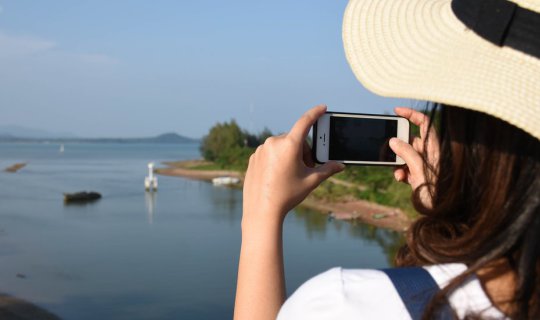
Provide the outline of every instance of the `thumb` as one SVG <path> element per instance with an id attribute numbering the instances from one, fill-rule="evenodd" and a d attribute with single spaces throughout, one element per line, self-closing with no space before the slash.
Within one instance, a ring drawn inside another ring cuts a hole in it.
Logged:
<path id="1" fill-rule="evenodd" d="M 335 161 L 329 161 L 322 165 L 312 169 L 312 173 L 309 177 L 310 183 L 313 187 L 316 187 L 322 182 L 331 176 L 335 174 L 344 170 L 345 168 L 345 164 Z"/>
<path id="2" fill-rule="evenodd" d="M 397 138 L 392 138 L 389 143 L 390 148 L 394 151 L 395 154 L 403 159 L 412 174 L 417 174 L 423 172 L 423 161 L 421 155 L 409 144 Z"/>

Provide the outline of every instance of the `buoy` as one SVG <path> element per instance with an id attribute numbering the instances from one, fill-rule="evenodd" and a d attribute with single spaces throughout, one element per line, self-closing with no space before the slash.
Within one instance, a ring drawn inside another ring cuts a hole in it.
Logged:
<path id="1" fill-rule="evenodd" d="M 148 164 L 149 173 L 147 177 L 145 177 L 144 186 L 145 184 L 145 189 L 148 191 L 157 191 L 158 185 L 157 177 L 155 177 L 153 173 L 154 163 L 153 164 L 152 162 Z"/>

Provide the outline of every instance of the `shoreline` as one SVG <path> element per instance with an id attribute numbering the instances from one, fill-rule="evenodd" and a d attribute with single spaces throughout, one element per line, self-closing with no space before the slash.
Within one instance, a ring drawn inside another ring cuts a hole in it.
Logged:
<path id="1" fill-rule="evenodd" d="M 182 177 L 191 179 L 196 180 L 201 180 L 211 182 L 212 179 L 219 177 L 228 176 L 240 178 L 243 182 L 243 176 L 239 173 L 234 171 L 220 170 L 216 170 L 208 171 L 191 169 L 175 168 L 158 168 L 153 173 L 165 176 Z"/>
<path id="2" fill-rule="evenodd" d="M 392 230 L 402 232 L 406 231 L 412 221 L 401 209 L 386 206 L 375 203 L 357 199 L 343 199 L 338 202 L 319 199 L 309 196 L 299 205 L 328 215 L 332 219 L 354 221 L 358 221 L 378 227 Z M 242 184 L 244 177 L 244 173 L 238 171 L 226 170 L 208 170 L 203 167 L 211 163 L 201 160 L 186 160 L 188 161 L 166 162 L 162 163 L 168 167 L 155 169 L 156 174 L 167 176 L 188 178 L 194 180 L 199 180 L 211 182 L 212 178 L 227 176 L 239 178 Z M 336 179 L 330 181 L 337 184 L 344 183 L 349 183 Z M 200 170 L 196 168 L 203 166 Z"/>

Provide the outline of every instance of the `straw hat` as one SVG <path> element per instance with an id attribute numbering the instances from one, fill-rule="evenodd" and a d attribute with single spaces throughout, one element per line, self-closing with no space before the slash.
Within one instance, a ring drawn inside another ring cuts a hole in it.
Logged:
<path id="1" fill-rule="evenodd" d="M 439 102 L 459 106 L 489 114 L 504 120 L 540 139 L 540 0 L 350 0 L 344 16 L 343 29 L 343 38 L 346 55 L 350 65 L 357 78 L 370 90 L 383 96 L 409 98 Z"/>

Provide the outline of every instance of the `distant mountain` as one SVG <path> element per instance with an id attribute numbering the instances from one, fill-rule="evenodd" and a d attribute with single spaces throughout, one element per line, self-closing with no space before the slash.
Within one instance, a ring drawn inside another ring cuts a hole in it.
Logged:
<path id="1" fill-rule="evenodd" d="M 149 138 L 145 139 L 149 142 L 170 143 L 184 143 L 193 142 L 197 141 L 197 140 L 185 137 L 180 135 L 176 133 L 167 133 L 159 135 L 157 137 Z"/>
<path id="2" fill-rule="evenodd" d="M 159 135 L 155 137 L 139 138 L 75 138 L 71 137 L 63 138 L 44 138 L 22 137 L 0 133 L 0 142 L 46 142 L 67 143 L 71 142 L 82 143 L 165 143 L 169 144 L 188 143 L 196 143 L 200 141 L 197 139 L 190 138 L 174 133 L 167 133 Z"/>
<path id="3" fill-rule="evenodd" d="M 44 130 L 38 129 L 34 129 L 21 126 L 11 125 L 0 125 L 0 137 L 6 137 L 29 138 L 49 139 L 54 138 L 74 138 L 77 136 L 68 132 L 52 132 Z"/>

